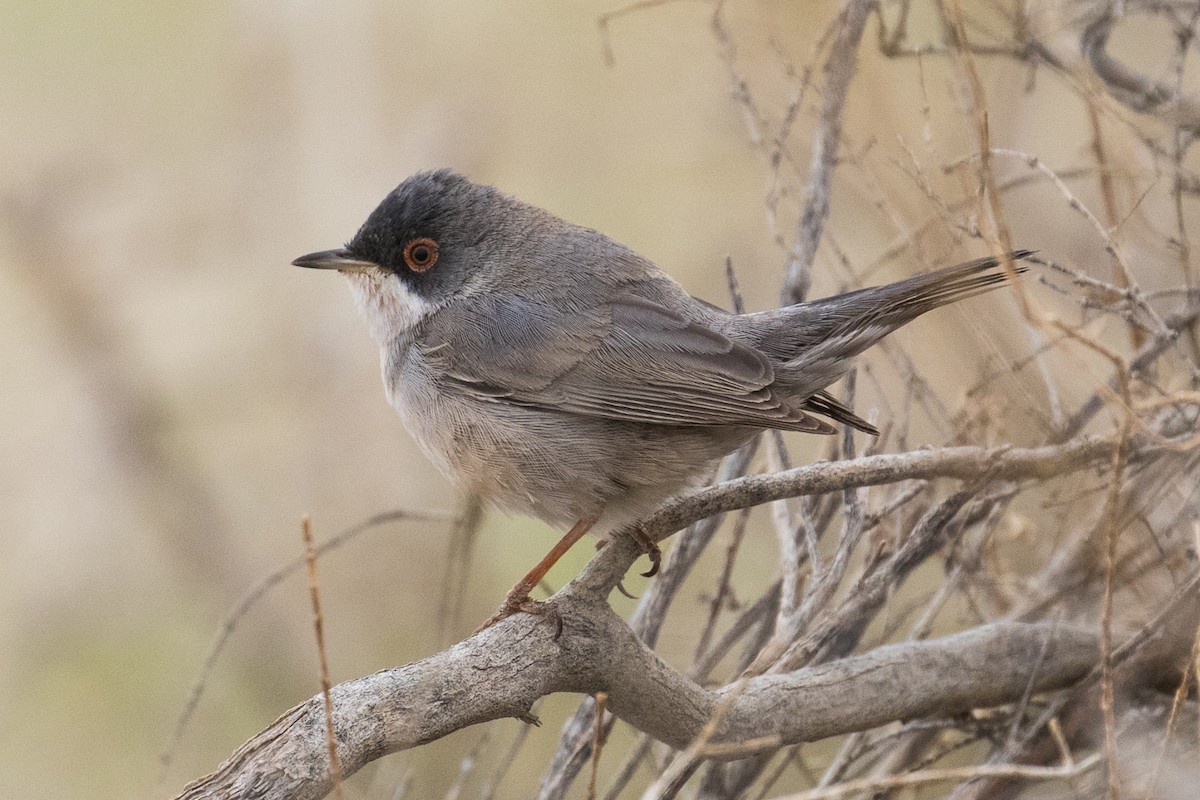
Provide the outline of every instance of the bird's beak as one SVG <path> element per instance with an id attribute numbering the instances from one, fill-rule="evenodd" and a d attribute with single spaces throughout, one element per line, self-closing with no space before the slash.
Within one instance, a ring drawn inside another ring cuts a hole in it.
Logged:
<path id="1" fill-rule="evenodd" d="M 295 259 L 291 264 L 301 267 L 317 269 L 331 269 L 343 272 L 363 272 L 378 267 L 375 263 L 355 258 L 345 247 L 311 253 Z"/>

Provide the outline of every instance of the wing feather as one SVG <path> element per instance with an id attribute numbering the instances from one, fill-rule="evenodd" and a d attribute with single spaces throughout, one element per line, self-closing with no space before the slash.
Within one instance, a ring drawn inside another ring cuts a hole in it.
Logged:
<path id="1" fill-rule="evenodd" d="M 824 433 L 834 433 L 833 427 L 789 403 L 773 388 L 774 369 L 769 357 L 756 349 L 735 341 L 660 304 L 629 293 L 596 309 L 564 310 L 553 304 L 511 296 L 492 296 L 440 311 L 422 340 L 427 358 L 438 363 L 443 378 L 459 391 L 490 401 L 648 424 L 691 426 L 747 426 Z M 439 331 L 454 331 L 454 336 L 439 335 Z"/>

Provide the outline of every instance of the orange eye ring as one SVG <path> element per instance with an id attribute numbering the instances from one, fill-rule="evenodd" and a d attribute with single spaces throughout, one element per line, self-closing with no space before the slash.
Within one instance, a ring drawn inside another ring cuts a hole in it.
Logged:
<path id="1" fill-rule="evenodd" d="M 439 252 L 439 244 L 434 240 L 427 237 L 419 237 L 408 242 L 404 247 L 403 254 L 404 261 L 410 270 L 421 273 L 430 269 L 437 263 Z"/>

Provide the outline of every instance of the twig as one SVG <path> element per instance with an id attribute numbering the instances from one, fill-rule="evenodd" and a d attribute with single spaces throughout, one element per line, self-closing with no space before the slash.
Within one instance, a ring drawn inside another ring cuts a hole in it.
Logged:
<path id="1" fill-rule="evenodd" d="M 443 796 L 443 800 L 460 800 L 466 782 L 478 763 L 480 755 L 491 740 L 492 728 L 487 728 L 482 733 L 475 744 L 465 757 L 460 760 L 459 768 L 454 781 Z"/>
<path id="2" fill-rule="evenodd" d="M 209 677 L 226 645 L 242 619 L 273 588 L 305 566 L 305 556 L 300 556 L 263 577 L 248 590 L 222 621 L 217 635 L 211 644 L 173 731 L 170 742 L 159 758 L 164 777 L 203 695 Z M 348 543 L 361 534 L 388 523 L 406 521 L 444 521 L 453 517 L 433 512 L 419 512 L 396 510 L 376 515 L 346 530 L 317 546 L 316 555 L 321 556 Z"/>
<path id="3" fill-rule="evenodd" d="M 625 788 L 632 779 L 635 771 L 649 753 L 652 740 L 648 735 L 641 734 L 638 739 L 616 779 L 610 787 L 603 800 L 618 800 L 623 794 Z"/>
<path id="4" fill-rule="evenodd" d="M 811 271 L 825 222 L 830 211 L 832 179 L 842 132 L 844 109 L 850 85 L 856 71 L 857 51 L 869 12 L 874 6 L 874 0 L 846 0 L 839 14 L 836 34 L 823 67 L 825 81 L 821 91 L 822 103 L 818 128 L 814 135 L 806 201 L 797 237 L 789 255 L 781 297 L 784 304 L 798 303 L 805 299 L 811 282 Z"/>
<path id="5" fill-rule="evenodd" d="M 708 616 L 696 646 L 693 660 L 698 662 L 706 652 L 719 616 L 732 594 L 731 580 L 733 569 L 742 540 L 746 531 L 750 510 L 745 508 L 738 516 L 733 527 L 730 540 L 722 566 L 722 570 L 717 582 L 717 588 L 710 603 Z"/>
<path id="6" fill-rule="evenodd" d="M 1177 688 L 1173 695 L 1161 745 L 1156 754 L 1145 788 L 1144 800 L 1152 800 L 1163 762 L 1168 751 L 1178 714 L 1189 694 L 1194 676 L 1200 675 L 1197 668 L 1200 667 L 1200 627 L 1193 639 L 1192 649 Z"/>
<path id="7" fill-rule="evenodd" d="M 310 518 L 306 514 L 301 521 L 309 590 L 312 607 L 314 631 L 319 660 L 326 739 L 333 793 L 339 800 L 343 798 L 342 785 L 342 769 L 337 750 L 337 740 L 334 724 L 331 683 L 324 637 L 323 618 L 321 611 L 316 566 L 316 554 L 313 544 Z"/>
<path id="8" fill-rule="evenodd" d="M 1170 333 L 1161 337 L 1157 337 L 1146 345 L 1129 364 L 1129 373 L 1135 377 L 1142 375 L 1169 349 L 1175 344 L 1178 332 L 1200 319 L 1200 300 L 1195 300 L 1163 318 L 1164 323 Z M 1096 392 L 1080 405 L 1061 430 L 1051 440 L 1058 442 L 1065 441 L 1077 435 L 1104 406 L 1104 397 L 1100 392 Z M 1118 377 L 1113 377 L 1108 384 L 1108 389 L 1115 392 L 1118 387 Z"/>
<path id="9" fill-rule="evenodd" d="M 522 720 L 520 723 L 511 745 L 490 779 L 480 794 L 481 800 L 492 800 L 501 782 L 515 762 L 517 755 L 526 741 L 530 732 L 535 729 L 536 725 L 529 724 L 526 720 Z M 540 700 L 531 706 L 529 717 L 535 719 L 540 704 Z"/>
<path id="10" fill-rule="evenodd" d="M 1113 651 L 1109 659 L 1110 669 L 1114 669 L 1138 653 L 1172 621 L 1178 619 L 1179 608 L 1186 606 L 1193 607 L 1200 595 L 1200 571 L 1196 571 L 1175 593 L 1172 599 L 1148 622 Z M 1071 701 L 1077 701 L 1102 677 L 1104 666 L 1098 662 L 1076 685 L 1073 691 L 1064 693 L 1050 703 L 1028 728 L 1019 742 L 993 755 L 990 765 L 1017 759 L 1037 734 L 1059 716 Z M 963 797 L 983 797 L 985 792 L 977 785 L 973 792 L 957 791 L 952 795 L 953 800 Z"/>
<path id="11" fill-rule="evenodd" d="M 1082 437 L 1063 444 L 1037 448 L 1010 448 L 956 447 L 863 457 L 849 461 L 825 462 L 796 468 L 775 474 L 751 476 L 730 481 L 684 495 L 670 502 L 645 520 L 647 535 L 658 542 L 697 519 L 787 497 L 820 494 L 913 479 L 950 478 L 970 480 L 987 471 L 996 480 L 1046 479 L 1078 470 L 1109 459 L 1120 441 L 1115 438 Z"/>
<path id="12" fill-rule="evenodd" d="M 828 800 L 862 792 L 879 792 L 903 787 L 969 780 L 979 778 L 1016 778 L 1030 780 L 1067 780 L 1088 772 L 1100 763 L 1100 754 L 1095 754 L 1072 766 L 1046 767 L 1011 765 L 983 765 L 971 767 L 926 770 L 879 778 L 869 778 L 851 781 L 781 797 L 776 800 Z"/>
<path id="13" fill-rule="evenodd" d="M 449 534 L 446 558 L 446 569 L 437 616 L 441 641 L 445 642 L 460 618 L 469 578 L 474 545 L 484 518 L 484 501 L 478 494 L 471 494 L 466 498 L 463 510 Z"/>
<path id="14" fill-rule="evenodd" d="M 592 760 L 587 792 L 587 800 L 595 800 L 598 771 L 602 749 L 605 741 L 604 726 L 605 707 L 607 699 L 607 693 L 598 691 L 595 695 L 595 728 L 592 749 Z"/>
<path id="15" fill-rule="evenodd" d="M 968 40 L 963 11 L 960 0 L 948 0 L 946 7 L 949 11 L 949 22 L 954 35 L 957 55 L 970 87 L 980 157 L 979 164 L 981 217 L 986 223 L 985 237 L 997 257 L 1008 259 L 1005 255 L 1013 250 L 1012 239 L 1003 212 L 1001 199 L 991 159 L 990 122 L 986 96 Z M 1022 296 L 1022 307 L 1030 319 L 1027 306 Z"/>

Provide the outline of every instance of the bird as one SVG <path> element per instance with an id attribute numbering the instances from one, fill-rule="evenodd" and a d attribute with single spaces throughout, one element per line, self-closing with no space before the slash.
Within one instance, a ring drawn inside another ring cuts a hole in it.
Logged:
<path id="1" fill-rule="evenodd" d="M 733 313 L 694 297 L 657 265 L 609 237 L 447 169 L 414 173 L 386 196 L 345 246 L 300 256 L 293 265 L 341 272 L 379 347 L 385 395 L 428 460 L 455 486 L 486 498 L 503 510 L 533 516 L 567 533 L 546 556 L 516 584 L 481 630 L 519 611 L 546 612 L 529 594 L 561 556 L 589 531 L 603 539 L 636 523 L 669 499 L 705 479 L 714 463 L 768 429 L 830 435 L 839 423 L 876 436 L 879 431 L 826 390 L 853 365 L 854 356 L 927 311 L 999 287 L 1032 251 L 982 258 L 890 283 L 755 313 Z M 642 535 L 642 543 L 658 569 L 657 547 Z"/>

